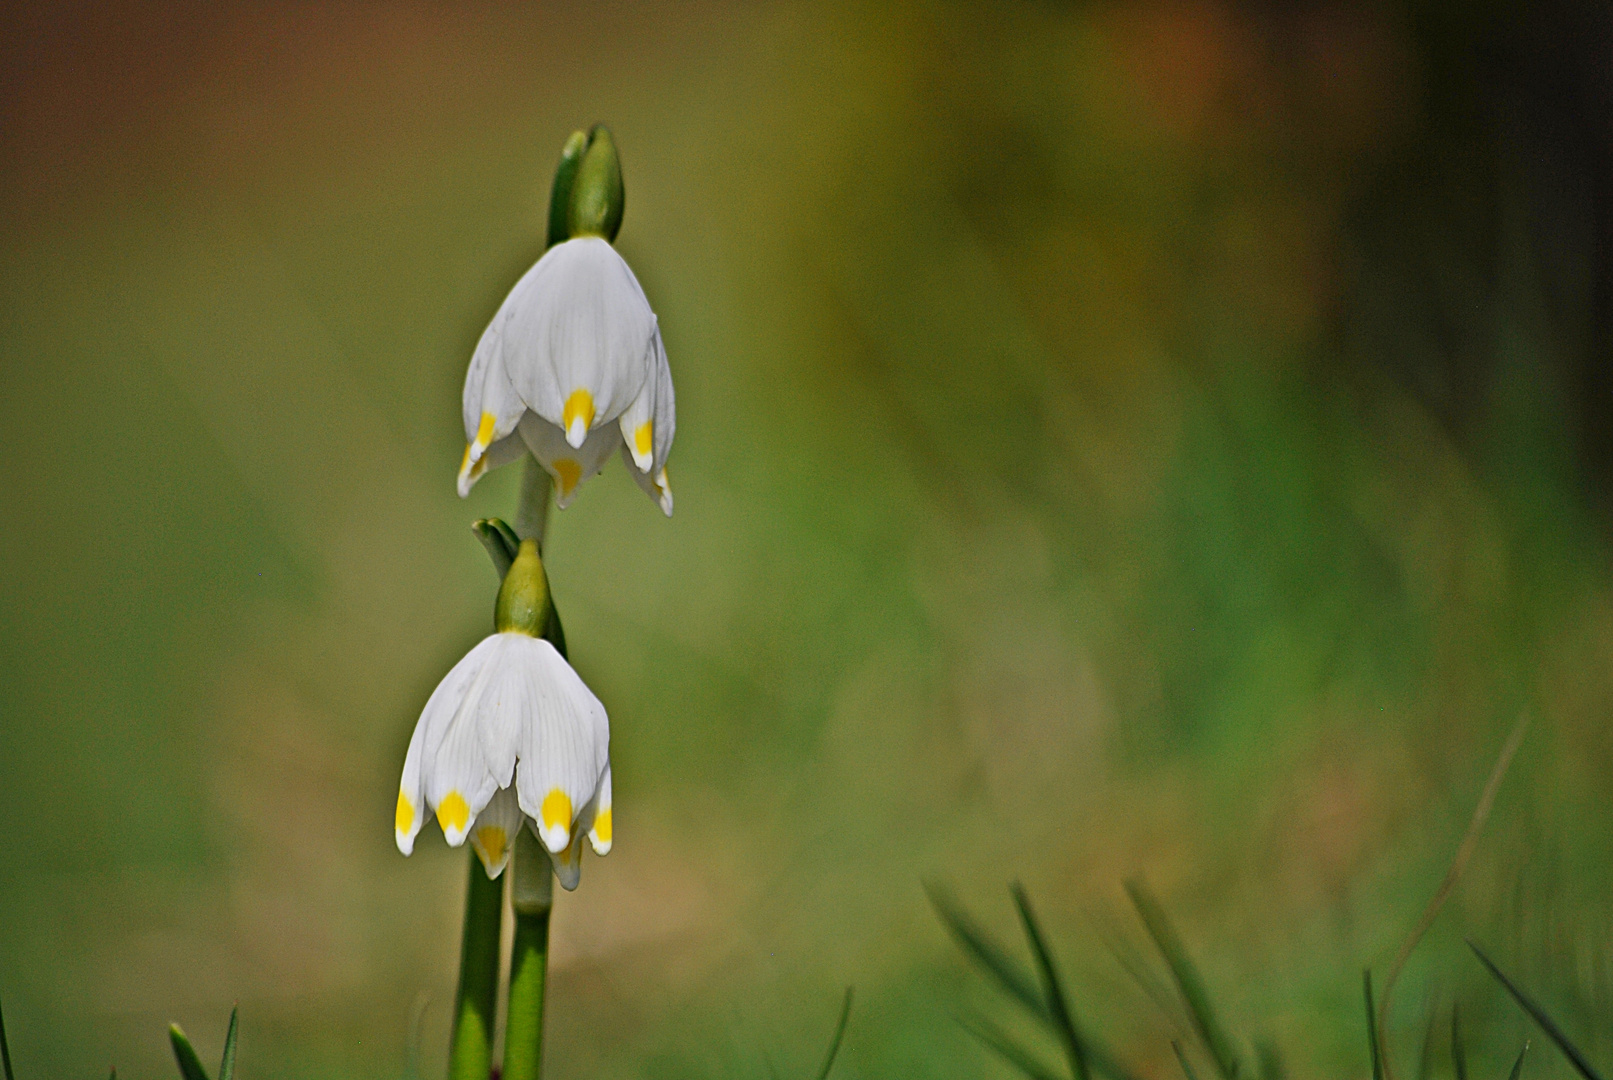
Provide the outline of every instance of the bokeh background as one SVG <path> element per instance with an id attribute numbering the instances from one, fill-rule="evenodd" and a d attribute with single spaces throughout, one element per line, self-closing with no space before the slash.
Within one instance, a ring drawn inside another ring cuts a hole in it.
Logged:
<path id="1" fill-rule="evenodd" d="M 858 989 L 840 1077 L 1010 1076 L 955 1023 L 960 1012 L 1008 1018 L 939 927 L 920 882 L 944 881 L 994 929 L 1014 931 L 1006 884 L 1023 879 L 1048 923 L 1082 1016 L 1144 1077 L 1176 1077 L 1169 1021 L 1116 960 L 1143 941 L 1120 882 L 1142 876 L 1174 915 L 1233 1030 L 1278 1047 L 1292 1076 L 1365 1075 L 1359 971 L 1384 969 L 1442 876 L 1505 734 L 1525 714 L 1532 724 L 1467 878 L 1400 982 L 1388 1037 L 1411 1074 L 1426 1022 L 1462 1002 L 1478 1075 L 1500 1071 L 1529 1032 L 1460 943 L 1473 934 L 1537 990 L 1597 1061 L 1613 1061 L 1613 594 L 1610 590 L 1613 81 L 1607 8 L 1566 4 L 949 3 L 780 2 L 526 6 L 59 3 L 5 11 L 0 42 L 0 993 L 20 1077 L 171 1075 L 164 1025 L 181 1021 L 211 1058 L 238 999 L 244 1077 L 441 1076 L 466 860 L 430 833 L 406 861 L 390 836 L 396 779 L 410 729 L 435 680 L 487 630 L 496 581 L 468 523 L 514 508 L 516 469 L 455 497 L 464 364 L 505 291 L 540 252 L 549 175 L 571 129 L 608 121 L 622 149 L 629 202 L 619 243 L 658 311 L 678 385 L 677 516 L 665 521 L 615 464 L 552 522 L 548 561 L 577 667 L 612 710 L 619 842 L 558 905 L 548 1055 L 554 1076 L 802 1076 L 817 1066 L 846 984 Z M 1567 1075 L 1538 1041 L 1527 1076 Z"/>

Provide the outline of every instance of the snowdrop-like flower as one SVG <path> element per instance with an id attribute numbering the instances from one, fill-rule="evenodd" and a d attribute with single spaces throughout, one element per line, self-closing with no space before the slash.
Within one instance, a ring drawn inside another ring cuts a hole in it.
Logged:
<path id="1" fill-rule="evenodd" d="M 467 443 L 457 481 L 462 497 L 488 468 L 514 461 L 529 449 L 555 481 L 558 505 L 564 509 L 583 482 L 597 472 L 618 446 L 631 475 L 670 517 L 673 503 L 665 469 L 676 425 L 671 374 L 655 316 L 633 272 L 608 241 L 615 224 L 576 211 L 617 164 L 608 134 L 601 131 L 590 145 L 577 175 L 570 239 L 555 245 L 518 281 L 482 335 L 467 370 L 462 406 Z M 613 173 L 619 222 L 620 170 Z"/>
<path id="2" fill-rule="evenodd" d="M 608 853 L 612 837 L 608 720 L 605 709 L 553 645 L 539 637 L 549 613 L 548 587 L 534 540 L 523 541 L 498 596 L 494 634 L 480 642 L 445 677 L 428 700 L 411 738 L 404 765 L 394 824 L 399 849 L 408 856 L 427 813 L 433 811 L 449 844 L 457 847 L 469 839 L 491 878 L 506 867 L 518 832 L 525 822 L 541 840 L 565 889 L 575 889 L 580 873 L 581 838 L 585 833 L 597 854 Z"/>

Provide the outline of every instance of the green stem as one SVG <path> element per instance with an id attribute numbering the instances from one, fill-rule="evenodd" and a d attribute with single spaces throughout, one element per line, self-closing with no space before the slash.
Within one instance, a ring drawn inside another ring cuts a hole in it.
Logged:
<path id="1" fill-rule="evenodd" d="M 517 841 L 513 864 L 512 900 L 515 919 L 502 1074 L 504 1080 L 538 1080 L 541 1074 L 544 1000 L 553 874 L 549 857 L 528 828 L 522 830 Z"/>
<path id="2" fill-rule="evenodd" d="M 448 1073 L 450 1080 L 487 1080 L 490 1075 L 498 983 L 503 881 L 489 879 L 475 854 L 470 852 L 460 971 Z"/>
<path id="3" fill-rule="evenodd" d="M 533 456 L 528 455 L 524 460 L 517 508 L 513 524 L 517 534 L 521 539 L 530 538 L 537 540 L 541 552 L 544 542 L 552 485 L 550 476 Z"/>

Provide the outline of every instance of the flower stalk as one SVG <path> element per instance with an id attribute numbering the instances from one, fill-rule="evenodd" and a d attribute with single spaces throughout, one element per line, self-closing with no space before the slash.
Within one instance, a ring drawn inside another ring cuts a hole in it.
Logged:
<path id="1" fill-rule="evenodd" d="M 524 829 L 516 843 L 511 896 L 515 925 L 508 1000 L 503 1071 L 503 1080 L 537 1080 L 541 1074 L 544 1002 L 553 881 L 552 860 L 529 830 Z"/>
<path id="2" fill-rule="evenodd" d="M 471 854 L 468 866 L 468 882 L 462 940 L 460 972 L 456 998 L 448 1077 L 452 1080 L 486 1080 L 490 1076 L 497 999 L 503 893 L 503 881 L 488 878 L 476 856 Z"/>

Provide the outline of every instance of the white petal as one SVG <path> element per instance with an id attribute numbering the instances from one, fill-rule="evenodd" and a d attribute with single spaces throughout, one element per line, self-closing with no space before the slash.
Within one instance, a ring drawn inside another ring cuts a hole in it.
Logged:
<path id="1" fill-rule="evenodd" d="M 424 729 L 421 764 L 422 781 L 427 803 L 433 808 L 450 846 L 462 845 L 476 817 L 500 787 L 508 785 L 514 754 L 513 720 L 506 731 L 494 731 L 484 736 L 482 726 L 492 711 L 484 707 L 490 696 L 502 694 L 510 681 L 509 640 L 520 635 L 493 634 L 481 642 L 449 673 L 427 704 L 420 722 Z M 511 745 L 507 748 L 499 745 L 501 737 Z"/>
<path id="2" fill-rule="evenodd" d="M 618 423 L 623 443 L 632 461 L 640 472 L 650 472 L 655 458 L 655 402 L 657 382 L 654 378 L 647 379 L 640 392 L 628 409 L 620 416 Z"/>
<path id="3" fill-rule="evenodd" d="M 587 834 L 591 845 L 598 856 L 607 855 L 612 846 L 613 834 L 611 770 L 607 762 L 595 800 L 593 819 L 589 824 Z"/>
<path id="4" fill-rule="evenodd" d="M 522 811 L 534 819 L 537 833 L 552 854 L 564 850 L 573 838 L 578 814 L 593 800 L 608 757 L 609 728 L 604 707 L 549 642 L 528 638 L 531 662 L 523 666 L 531 680 L 527 714 L 523 719 L 523 742 L 515 777 Z"/>
<path id="5" fill-rule="evenodd" d="M 660 333 L 657 328 L 652 340 L 652 378 L 656 387 L 654 398 L 654 466 L 651 472 L 658 472 L 668 461 L 675 433 L 675 397 L 670 367 Z"/>
<path id="6" fill-rule="evenodd" d="M 486 471 L 516 461 L 527 452 L 527 447 L 518 435 L 513 433 L 490 444 L 477 460 L 471 461 L 471 444 L 467 445 L 457 483 L 460 496 L 465 498 L 474 485 Z"/>
<path id="7" fill-rule="evenodd" d="M 653 476 L 638 471 L 628 453 L 625 443 L 621 452 L 624 463 L 636 482 L 661 508 L 666 516 L 673 516 L 673 499 L 666 465 L 662 465 Z"/>
<path id="8" fill-rule="evenodd" d="M 588 434 L 580 449 L 573 449 L 559 428 L 529 411 L 522 419 L 518 428 L 518 435 L 554 480 L 557 507 L 563 509 L 567 507 L 583 483 L 600 470 L 618 441 L 615 429 L 609 425 L 598 427 Z"/>
<path id="9" fill-rule="evenodd" d="M 402 774 L 395 818 L 395 837 L 398 848 L 406 856 L 411 855 L 415 839 L 424 821 L 425 798 L 420 769 L 425 723 L 417 722 L 408 747 Z"/>
<path id="10" fill-rule="evenodd" d="M 574 891 L 580 882 L 581 838 L 580 834 L 572 836 L 567 846 L 559 852 L 549 852 L 556 876 L 563 888 L 569 891 Z M 534 830 L 538 829 L 537 823 L 533 823 Z"/>
<path id="11" fill-rule="evenodd" d="M 647 346 L 655 329 L 655 317 L 631 269 L 609 243 L 598 237 L 581 237 L 553 246 L 519 282 L 494 320 L 501 332 L 502 354 L 510 383 L 527 406 L 564 431 L 572 448 L 580 448 L 588 431 L 617 419 L 631 404 L 652 374 Z"/>
<path id="12" fill-rule="evenodd" d="M 504 337 L 508 320 L 502 307 L 481 337 L 468 369 L 462 399 L 462 413 L 467 443 L 459 474 L 458 485 L 461 496 L 467 494 L 475 479 L 471 474 L 489 447 L 511 435 L 526 407 L 507 374 Z"/>
<path id="13" fill-rule="evenodd" d="M 442 733 L 462 704 L 466 693 L 492 652 L 489 637 L 460 660 L 440 682 L 428 699 L 412 735 L 403 770 L 395 829 L 398 846 L 405 855 L 412 853 L 414 839 L 424 822 L 426 809 L 434 808 L 435 803 L 428 803 L 425 775 L 428 765 L 427 759 L 442 739 Z"/>
<path id="14" fill-rule="evenodd" d="M 477 816 L 469 839 L 490 878 L 497 878 L 508 863 L 515 840 L 524 818 L 520 810 L 514 787 L 506 787 L 499 790 Z"/>

